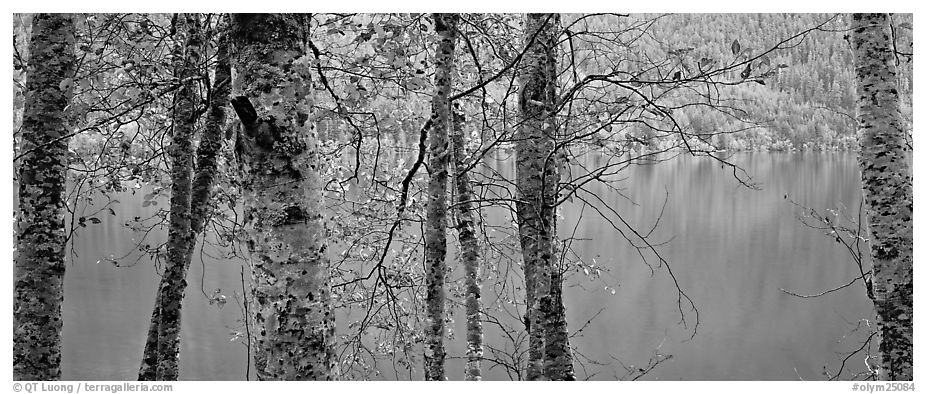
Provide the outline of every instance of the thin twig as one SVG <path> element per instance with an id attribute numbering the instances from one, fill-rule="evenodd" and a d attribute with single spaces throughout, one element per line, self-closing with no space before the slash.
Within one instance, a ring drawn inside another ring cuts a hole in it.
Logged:
<path id="1" fill-rule="evenodd" d="M 247 379 L 249 381 L 250 374 L 251 352 L 251 336 L 249 328 L 249 316 L 248 307 L 247 292 L 245 284 L 244 271 L 244 267 L 242 264 L 240 272 L 242 293 L 244 310 L 244 320 L 246 333 L 247 347 L 246 381 Z"/>

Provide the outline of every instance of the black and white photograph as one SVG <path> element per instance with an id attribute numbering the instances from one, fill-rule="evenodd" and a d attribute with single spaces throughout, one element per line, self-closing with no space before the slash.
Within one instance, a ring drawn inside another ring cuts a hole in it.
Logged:
<path id="1" fill-rule="evenodd" d="M 753 382 L 824 382 L 835 392 L 913 391 L 913 13 L 817 13 L 623 12 L 619 3 L 586 8 L 613 12 L 550 12 L 558 5 L 521 5 L 522 12 L 428 13 L 445 5 L 395 6 L 396 12 L 315 12 L 307 2 L 298 12 L 229 12 L 219 4 L 202 5 L 202 12 L 154 12 L 12 13 L 12 182 L 11 293 L 12 392 L 222 391 L 234 385 L 184 385 L 183 381 L 612 381 L 605 391 L 661 387 L 653 382 Z M 872 3 L 856 10 L 901 10 L 897 5 Z M 314 386 L 286 385 L 296 393 Z"/>

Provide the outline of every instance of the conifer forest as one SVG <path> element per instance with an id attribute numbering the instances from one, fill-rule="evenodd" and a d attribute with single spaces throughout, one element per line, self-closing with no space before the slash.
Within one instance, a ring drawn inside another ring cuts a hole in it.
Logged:
<path id="1" fill-rule="evenodd" d="M 768 380 L 913 381 L 912 14 L 336 13 L 260 14 L 192 13 L 13 14 L 13 328 L 12 378 L 19 381 L 334 380 L 543 380 Z"/>

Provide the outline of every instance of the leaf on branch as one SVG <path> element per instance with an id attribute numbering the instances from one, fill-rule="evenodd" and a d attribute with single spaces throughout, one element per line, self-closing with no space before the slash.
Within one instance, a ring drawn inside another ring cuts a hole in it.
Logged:
<path id="1" fill-rule="evenodd" d="M 748 78 L 751 74 L 752 68 L 752 63 L 748 63 L 746 67 L 742 73 L 741 72 L 741 77 L 744 79 Z"/>
<path id="2" fill-rule="evenodd" d="M 732 44 L 731 49 L 734 55 L 738 54 L 740 52 L 741 48 L 741 46 L 738 40 L 734 40 L 734 41 Z"/>

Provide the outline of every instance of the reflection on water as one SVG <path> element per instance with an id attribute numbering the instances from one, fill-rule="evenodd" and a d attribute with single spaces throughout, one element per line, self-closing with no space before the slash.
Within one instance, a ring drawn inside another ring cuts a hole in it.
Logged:
<path id="1" fill-rule="evenodd" d="M 577 329 L 604 308 L 571 342 L 588 358 L 613 364 L 605 367 L 589 366 L 594 379 L 611 379 L 624 374 L 613 357 L 627 364 L 645 364 L 654 349 L 673 356 L 644 379 L 726 380 L 731 379 L 820 379 L 824 365 L 838 368 L 839 353 L 857 345 L 854 341 L 839 342 L 858 319 L 869 317 L 870 306 L 860 285 L 816 299 L 800 299 L 783 294 L 780 287 L 809 294 L 847 282 L 855 273 L 847 253 L 822 233 L 804 227 L 795 219 L 799 212 L 784 196 L 816 209 L 834 208 L 842 203 L 854 213 L 861 197 L 855 157 L 845 154 L 741 154 L 731 159 L 747 169 L 763 190 L 749 190 L 735 183 L 731 170 L 708 160 L 683 157 L 658 165 L 629 168 L 617 191 L 599 186 L 591 188 L 628 222 L 646 229 L 653 225 L 667 196 L 668 202 L 653 238 L 672 241 L 660 251 L 701 313 L 697 335 L 680 325 L 676 291 L 664 268 L 650 269 L 605 220 L 586 209 L 576 228 L 582 202 L 575 200 L 562 209 L 561 231 L 576 229 L 574 247 L 584 262 L 595 261 L 603 270 L 604 281 L 592 281 L 573 274 L 565 291 L 570 329 Z M 139 236 L 121 224 L 133 217 L 152 213 L 154 207 L 141 207 L 143 193 L 121 196 L 116 216 L 82 230 L 74 245 L 77 255 L 70 257 L 65 285 L 63 360 L 63 380 L 135 379 L 159 277 L 147 257 L 128 267 L 115 267 L 103 259 L 130 251 Z M 244 379 L 247 349 L 231 334 L 239 326 L 240 309 L 231 296 L 240 286 L 240 261 L 220 261 L 198 253 L 191 268 L 182 321 L 181 377 L 190 380 Z M 209 303 L 207 295 L 219 287 L 230 299 L 223 309 Z M 447 362 L 451 379 L 462 379 L 462 360 Z M 463 355 L 463 335 L 457 335 L 449 347 L 452 354 Z M 503 370 L 484 367 L 486 379 L 508 379 Z M 511 160 L 492 163 L 498 171 L 513 176 Z M 456 319 L 454 331 L 464 333 L 465 319 Z M 129 265 L 137 255 L 122 262 Z"/>
<path id="2" fill-rule="evenodd" d="M 65 289 L 62 370 L 62 380 L 136 380 L 159 277 L 151 260 L 136 251 L 120 261 L 119 268 L 106 260 L 112 257 L 119 257 L 131 251 L 142 234 L 135 233 L 123 224 L 138 216 L 145 218 L 155 213 L 156 206 L 142 207 L 143 195 L 150 191 L 143 188 L 134 194 L 128 193 L 118 197 L 121 203 L 113 206 L 117 216 L 102 216 L 103 223 L 82 228 L 75 242 L 76 257 L 70 256 L 66 272 Z M 189 272 L 187 289 L 182 311 L 181 348 L 181 377 L 186 380 L 245 380 L 247 349 L 238 341 L 230 341 L 239 324 L 240 309 L 232 299 L 232 292 L 240 288 L 240 261 L 221 261 L 202 254 L 198 248 Z M 218 287 L 230 300 L 222 309 L 210 304 L 206 294 L 210 294 Z M 146 241 L 155 246 L 166 240 L 166 229 L 161 233 L 149 235 Z"/>

